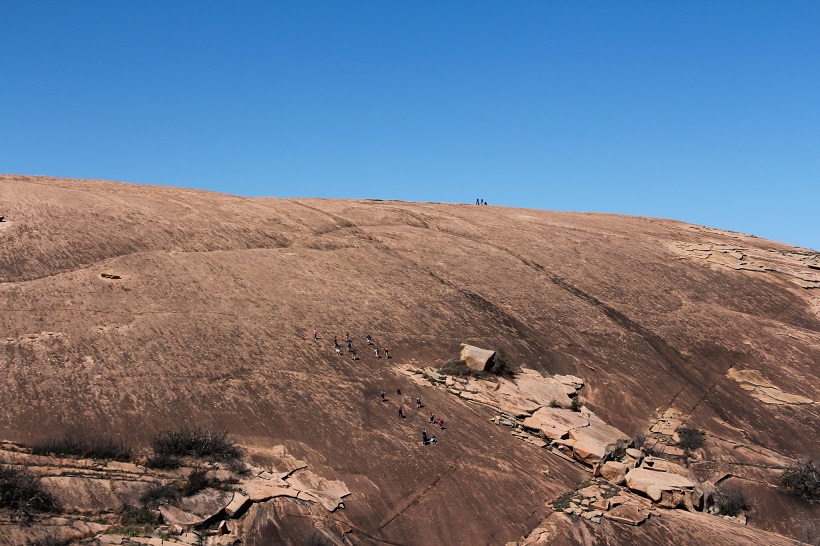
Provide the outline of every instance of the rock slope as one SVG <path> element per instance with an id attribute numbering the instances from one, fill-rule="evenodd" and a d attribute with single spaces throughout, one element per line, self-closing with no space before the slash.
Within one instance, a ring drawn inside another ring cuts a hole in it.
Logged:
<path id="1" fill-rule="evenodd" d="M 820 429 L 820 302 L 817 253 L 750 236 L 667 220 L 450 204 L 360 200 L 245 198 L 199 191 L 108 182 L 0 175 L 0 304 L 0 438 L 22 446 L 64 432 L 105 434 L 144 449 L 160 430 L 197 425 L 230 430 L 254 466 L 271 469 L 279 445 L 324 479 L 345 484 L 343 530 L 333 540 L 362 544 L 502 544 L 530 537 L 534 529 L 554 525 L 556 543 L 579 544 L 597 537 L 610 543 L 665 543 L 678 532 L 682 543 L 750 537 L 806 540 L 808 525 L 819 520 L 817 508 L 784 494 L 775 486 L 782 466 L 820 453 Z M 533 430 L 496 425 L 497 410 L 406 375 L 406 368 L 436 366 L 459 355 L 461 343 L 505 351 L 512 362 L 543 376 L 584 378 L 578 401 L 602 422 L 630 438 L 641 431 L 660 455 L 688 463 L 698 481 L 742 485 L 752 504 L 742 535 L 720 518 L 673 509 L 636 527 L 605 518 L 598 525 L 582 517 L 556 513 L 551 502 L 590 477 L 589 467 L 566 455 L 519 439 Z M 282 503 L 248 511 L 242 533 L 246 544 L 303 543 L 306 529 L 304 514 Z M 707 443 L 684 461 L 673 445 L 676 423 L 705 430 Z M 446 421 L 434 446 L 420 444 L 430 410 Z M 369 333 L 378 349 L 389 348 L 391 359 L 377 358 L 363 337 Z M 343 345 L 348 332 L 360 359 L 356 361 Z M 340 355 L 333 348 L 334 335 L 342 342 Z"/>

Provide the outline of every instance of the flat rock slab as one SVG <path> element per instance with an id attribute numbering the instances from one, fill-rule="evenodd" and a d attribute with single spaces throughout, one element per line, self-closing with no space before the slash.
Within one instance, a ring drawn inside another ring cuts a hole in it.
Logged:
<path id="1" fill-rule="evenodd" d="M 651 512 L 648 508 L 638 506 L 630 504 L 622 504 L 604 513 L 603 517 L 616 522 L 637 526 L 643 523 L 649 516 Z"/>
<path id="2" fill-rule="evenodd" d="M 696 485 L 693 481 L 685 477 L 666 472 L 660 472 L 642 468 L 636 468 L 629 471 L 626 475 L 626 485 L 630 490 L 639 492 L 645 494 L 651 499 L 656 502 L 660 501 L 664 491 L 672 491 L 693 490 Z"/>
<path id="3" fill-rule="evenodd" d="M 539 428 L 546 436 L 552 439 L 561 439 L 568 438 L 570 430 L 581 427 L 588 426 L 589 422 L 588 419 L 579 413 L 560 408 L 541 407 L 532 416 L 535 421 L 530 421 L 533 425 L 536 421 L 540 424 Z"/>

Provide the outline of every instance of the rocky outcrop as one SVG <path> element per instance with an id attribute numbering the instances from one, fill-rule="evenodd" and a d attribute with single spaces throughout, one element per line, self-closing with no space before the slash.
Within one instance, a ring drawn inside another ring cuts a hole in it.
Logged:
<path id="1" fill-rule="evenodd" d="M 466 344 L 461 345 L 460 359 L 472 370 L 480 372 L 488 370 L 492 365 L 496 352 L 491 350 L 484 349 Z"/>

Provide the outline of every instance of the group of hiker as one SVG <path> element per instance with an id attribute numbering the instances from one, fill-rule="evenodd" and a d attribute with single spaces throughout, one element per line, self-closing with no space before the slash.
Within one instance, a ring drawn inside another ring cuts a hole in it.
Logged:
<path id="1" fill-rule="evenodd" d="M 385 346 L 380 349 L 373 341 L 373 337 L 368 333 L 365 337 L 366 344 L 373 347 L 374 354 L 377 359 L 381 359 L 382 355 L 386 359 L 390 359 L 390 348 Z M 354 348 L 352 339 L 349 332 L 345 332 L 345 345 L 346 343 L 348 353 L 350 353 L 352 360 L 359 360 L 357 350 Z M 341 356 L 342 352 L 342 347 L 339 343 L 338 337 L 334 335 L 333 340 L 333 345 L 337 356 Z M 318 331 L 315 327 L 312 332 L 314 340 L 319 341 Z"/>
<path id="2" fill-rule="evenodd" d="M 422 430 L 422 439 L 423 445 L 436 444 L 437 440 L 434 435 L 430 436 L 425 427 Z M 444 423 L 442 419 L 436 417 L 434 413 L 430 411 L 429 416 L 429 421 L 430 425 L 434 425 L 439 427 L 439 429 L 444 430 Z M 403 406 L 399 404 L 398 411 L 398 416 L 400 420 L 406 418 L 406 413 Z M 420 397 L 416 397 L 415 400 L 417 410 L 423 408 L 424 406 Z M 385 391 L 380 391 L 380 397 L 383 402 L 387 402 L 386 394 Z M 397 396 L 401 396 L 401 389 L 397 389 L 396 392 Z"/>
<path id="3" fill-rule="evenodd" d="M 368 346 L 372 346 L 377 359 L 383 358 L 390 359 L 389 347 L 382 347 L 381 350 L 375 344 L 372 336 L 368 333 L 364 339 Z M 344 341 L 353 360 L 359 360 L 356 349 L 354 348 L 352 339 L 349 332 L 346 332 Z M 439 430 L 444 430 L 444 421 L 436 417 L 434 413 L 430 411 L 429 416 L 429 426 L 438 426 Z M 437 442 L 435 435 L 428 435 L 426 428 L 422 428 L 422 441 L 423 445 L 436 444 Z M 338 337 L 334 335 L 333 340 L 333 344 L 336 354 L 341 356 L 342 350 L 342 346 L 339 342 Z M 403 405 L 398 405 L 398 415 L 399 419 L 403 419 L 407 416 Z M 420 396 L 415 398 L 416 409 L 425 408 Z M 319 342 L 318 329 L 314 328 L 312 331 L 312 339 Z M 382 390 L 380 396 L 382 402 L 387 402 L 386 392 Z M 401 389 L 396 389 L 396 395 L 401 397 Z"/>

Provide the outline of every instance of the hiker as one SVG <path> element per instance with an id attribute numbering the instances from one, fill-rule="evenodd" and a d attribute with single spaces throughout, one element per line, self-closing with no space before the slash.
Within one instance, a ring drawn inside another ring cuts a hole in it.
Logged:
<path id="1" fill-rule="evenodd" d="M 357 360 L 357 354 L 355 349 L 350 351 L 352 352 L 352 358 L 354 361 Z"/>
<path id="2" fill-rule="evenodd" d="M 341 354 L 341 349 L 339 345 L 337 345 L 336 344 L 335 349 L 337 356 L 340 356 Z"/>
<path id="3" fill-rule="evenodd" d="M 314 340 L 318 340 L 318 331 L 315 327 L 313 330 L 313 338 Z"/>
<path id="4" fill-rule="evenodd" d="M 389 352 L 389 348 L 385 347 L 382 350 L 383 353 L 385 357 L 385 359 L 390 359 Z"/>
<path id="5" fill-rule="evenodd" d="M 375 347 L 374 352 L 377 359 L 381 358 L 380 356 L 379 349 Z"/>
<path id="6" fill-rule="evenodd" d="M 338 338 L 335 334 L 334 337 L 334 346 L 338 346 Z"/>
<path id="7" fill-rule="evenodd" d="M 441 419 L 439 419 L 436 423 L 440 429 L 443 429 L 443 420 Z"/>
<path id="8" fill-rule="evenodd" d="M 432 436 L 429 441 L 430 444 L 436 444 L 437 442 L 436 437 L 434 436 Z"/>
<path id="9" fill-rule="evenodd" d="M 345 336 L 346 342 L 350 343 L 351 341 L 349 332 L 346 332 Z"/>
<path id="10" fill-rule="evenodd" d="M 422 431 L 422 435 L 423 445 L 427 445 L 428 441 L 428 437 L 426 429 L 423 429 Z"/>
<path id="11" fill-rule="evenodd" d="M 353 347 L 352 340 L 348 340 L 347 343 L 349 352 L 353 350 Z"/>
<path id="12" fill-rule="evenodd" d="M 398 411 L 400 419 L 401 418 L 405 418 L 405 413 L 402 406 L 399 406 Z"/>
<path id="13" fill-rule="evenodd" d="M 380 394 L 381 399 L 382 401 L 386 401 L 385 395 L 386 395 L 385 391 L 381 391 Z"/>
<path id="14" fill-rule="evenodd" d="M 480 204 L 479 200 L 480 201 L 477 197 L 476 201 L 476 205 L 479 205 Z"/>
<path id="15" fill-rule="evenodd" d="M 368 334 L 365 339 L 366 339 L 368 345 L 372 345 L 372 338 L 370 334 Z"/>
<path id="16" fill-rule="evenodd" d="M 420 397 L 418 397 L 417 396 L 416 401 L 417 408 L 422 408 L 423 406 L 422 402 Z"/>
<path id="17" fill-rule="evenodd" d="M 435 416 L 433 412 L 430 412 L 429 421 L 431 424 L 435 422 Z"/>

